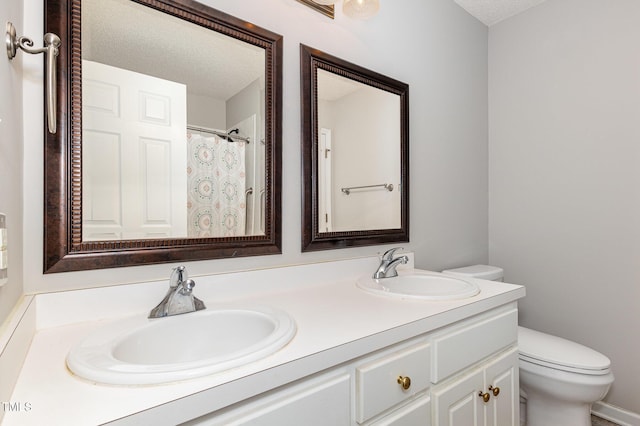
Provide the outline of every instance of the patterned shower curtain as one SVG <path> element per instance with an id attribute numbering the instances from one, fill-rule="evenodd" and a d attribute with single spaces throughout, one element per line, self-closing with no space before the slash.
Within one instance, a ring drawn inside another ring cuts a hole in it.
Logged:
<path id="1" fill-rule="evenodd" d="M 241 236 L 245 234 L 246 211 L 245 194 L 245 142 L 241 141 L 233 142 L 228 142 L 217 136 L 207 137 L 189 132 L 187 136 L 188 142 L 188 160 L 187 165 L 188 187 L 188 237 L 218 237 Z"/>

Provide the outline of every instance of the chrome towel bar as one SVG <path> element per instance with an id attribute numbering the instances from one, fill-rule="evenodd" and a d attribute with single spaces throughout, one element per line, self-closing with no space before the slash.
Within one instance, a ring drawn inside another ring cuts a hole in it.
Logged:
<path id="1" fill-rule="evenodd" d="M 347 195 L 350 195 L 351 190 L 361 189 L 376 188 L 378 187 L 386 189 L 390 192 L 393 191 L 394 187 L 393 184 L 388 184 L 384 183 L 384 184 L 371 185 L 363 186 L 358 186 L 341 188 L 341 191 Z"/>

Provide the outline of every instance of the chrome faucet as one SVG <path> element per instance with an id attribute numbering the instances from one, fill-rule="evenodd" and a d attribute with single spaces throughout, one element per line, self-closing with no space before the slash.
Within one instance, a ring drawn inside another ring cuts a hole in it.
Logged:
<path id="1" fill-rule="evenodd" d="M 400 263 L 405 264 L 409 261 L 407 256 L 400 256 L 396 258 L 393 257 L 396 250 L 401 249 L 398 247 L 386 251 L 382 256 L 381 262 L 377 270 L 373 276 L 374 279 L 378 279 L 396 277 L 398 274 L 396 270 L 397 267 Z"/>
<path id="2" fill-rule="evenodd" d="M 203 302 L 199 299 L 193 296 L 193 288 L 195 285 L 195 281 L 187 278 L 186 268 L 182 265 L 173 269 L 169 279 L 170 287 L 167 293 L 161 302 L 154 308 L 150 311 L 149 318 L 157 318 L 198 311 L 206 308 Z"/>

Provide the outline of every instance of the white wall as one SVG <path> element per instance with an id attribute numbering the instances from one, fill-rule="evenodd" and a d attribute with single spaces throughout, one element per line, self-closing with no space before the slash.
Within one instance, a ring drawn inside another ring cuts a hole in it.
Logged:
<path id="1" fill-rule="evenodd" d="M 450 0 L 417 1 L 405 0 L 383 3 L 380 13 L 371 20 L 364 22 L 345 18 L 338 7 L 336 20 L 329 19 L 295 0 L 205 0 L 206 4 L 284 35 L 283 104 L 283 255 L 194 262 L 188 264 L 191 275 L 346 258 L 374 254 L 388 247 L 370 247 L 307 253 L 301 253 L 300 105 L 299 44 L 303 43 L 410 84 L 411 156 L 411 243 L 404 246 L 415 251 L 417 266 L 436 269 L 487 260 L 487 167 L 486 163 L 487 47 L 487 29 Z M 171 265 L 158 265 L 107 270 L 43 275 L 42 271 L 42 143 L 40 114 L 29 114 L 25 129 L 27 156 L 34 159 L 24 173 L 25 187 L 32 188 L 25 196 L 25 252 L 29 254 L 29 267 L 25 269 L 25 291 L 29 293 L 108 285 L 167 277 Z M 41 78 L 24 83 L 28 87 L 24 110 L 42 111 Z M 42 33 L 42 0 L 23 0 L 34 13 L 27 18 L 32 34 Z"/>
<path id="2" fill-rule="evenodd" d="M 388 92 L 364 86 L 356 91 L 329 103 L 331 114 L 331 124 L 324 125 L 320 119 L 319 126 L 331 128 L 332 145 L 331 149 L 332 163 L 332 191 L 333 231 L 346 231 L 397 228 L 401 228 L 401 201 L 399 184 L 401 180 L 400 162 L 400 108 L 399 96 Z M 340 188 L 356 186 L 377 185 L 385 183 L 392 184 L 395 189 L 390 192 L 383 188 L 378 188 L 371 190 L 354 190 L 349 196 L 342 192 Z"/>
<path id="3" fill-rule="evenodd" d="M 490 263 L 504 267 L 507 281 L 527 285 L 527 297 L 521 302 L 521 323 L 526 326 L 563 336 L 590 346 L 610 357 L 616 379 L 606 402 L 640 413 L 640 338 L 640 162 L 640 2 L 635 0 L 555 0 L 546 2 L 525 13 L 491 27 L 489 31 L 489 217 Z"/>
<path id="4" fill-rule="evenodd" d="M 23 218 L 22 193 L 23 148 L 22 137 L 22 85 L 23 53 L 19 53 L 13 61 L 8 61 L 4 47 L 0 59 L 0 137 L 0 212 L 7 214 L 9 269 L 8 267 L 9 280 L 4 286 L 0 287 L 0 325 L 8 315 L 23 292 L 22 275 L 22 248 L 23 244 L 22 235 Z M 16 27 L 19 36 L 23 34 L 23 18 L 22 2 L 18 0 L 3 0 L 0 4 L 0 24 L 4 32 L 6 21 L 11 21 Z"/>
<path id="5" fill-rule="evenodd" d="M 248 235 L 264 235 L 263 226 L 263 215 L 261 190 L 265 188 L 265 145 L 260 143 L 261 135 L 265 131 L 264 127 L 265 120 L 261 116 L 264 109 L 263 102 L 264 84 L 261 83 L 262 78 L 258 78 L 245 87 L 226 101 L 226 125 L 224 130 L 239 129 L 239 135 L 249 137 L 250 141 L 245 147 L 245 191 L 252 188 L 251 194 L 245 194 L 246 204 L 246 224 L 245 229 Z"/>
<path id="6" fill-rule="evenodd" d="M 191 125 L 224 130 L 226 127 L 226 104 L 224 100 L 217 99 L 207 96 L 189 92 L 187 94 L 187 123 Z"/>
<path id="7" fill-rule="evenodd" d="M 262 121 L 260 117 L 261 89 L 260 79 L 256 79 L 230 98 L 226 100 L 226 125 L 223 129 L 230 129 L 242 121 L 255 114 L 259 124 Z"/>

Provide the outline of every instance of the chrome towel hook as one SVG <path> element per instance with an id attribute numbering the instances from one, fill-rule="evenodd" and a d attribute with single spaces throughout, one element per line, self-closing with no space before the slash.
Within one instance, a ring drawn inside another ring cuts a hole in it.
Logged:
<path id="1" fill-rule="evenodd" d="M 17 38 L 15 26 L 10 22 L 6 23 L 6 36 L 5 41 L 9 60 L 12 60 L 16 55 L 18 48 L 28 53 L 33 54 L 45 53 L 46 57 L 46 90 L 48 125 L 49 132 L 55 135 L 57 122 L 56 113 L 57 104 L 56 93 L 56 58 L 59 53 L 59 48 L 61 41 L 59 37 L 51 32 L 44 35 L 44 47 L 40 48 L 33 48 L 34 42 L 30 39 L 23 36 Z"/>

